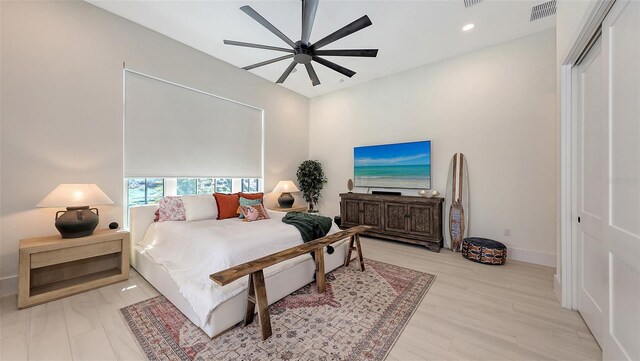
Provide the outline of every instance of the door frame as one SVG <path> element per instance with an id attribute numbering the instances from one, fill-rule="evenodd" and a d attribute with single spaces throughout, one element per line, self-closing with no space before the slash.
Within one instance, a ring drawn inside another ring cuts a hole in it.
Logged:
<path id="1" fill-rule="evenodd" d="M 578 276 L 577 255 L 577 237 L 578 233 L 577 222 L 578 213 L 577 204 L 577 156 L 578 90 L 576 66 L 581 61 L 600 35 L 603 21 L 616 0 L 598 0 L 579 32 L 563 62 L 560 71 L 560 181 L 560 248 L 561 256 L 558 262 L 561 270 L 560 274 L 556 274 L 560 282 L 560 302 L 564 308 L 577 309 L 577 280 Z"/>

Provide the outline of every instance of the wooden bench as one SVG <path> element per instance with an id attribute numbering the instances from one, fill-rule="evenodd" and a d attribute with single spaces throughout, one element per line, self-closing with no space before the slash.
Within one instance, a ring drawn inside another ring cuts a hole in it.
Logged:
<path id="1" fill-rule="evenodd" d="M 321 238 L 251 261 L 230 268 L 210 275 L 210 279 L 222 286 L 226 285 L 247 275 L 249 276 L 247 298 L 247 305 L 244 322 L 245 326 L 252 323 L 256 304 L 258 309 L 258 314 L 263 340 L 272 335 L 271 325 L 263 270 L 268 267 L 292 258 L 312 252 L 314 256 L 316 267 L 316 280 L 318 292 L 325 292 L 326 286 L 326 278 L 324 270 L 324 247 L 349 237 L 348 251 L 343 266 L 348 266 L 350 262 L 352 251 L 356 251 L 361 272 L 365 270 L 359 235 L 371 226 L 358 226 Z"/>

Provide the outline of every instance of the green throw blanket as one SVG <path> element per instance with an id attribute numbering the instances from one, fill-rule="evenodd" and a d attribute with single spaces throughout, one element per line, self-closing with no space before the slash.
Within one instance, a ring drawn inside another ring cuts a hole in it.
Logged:
<path id="1" fill-rule="evenodd" d="M 292 225 L 298 229 L 305 243 L 325 236 L 331 228 L 332 224 L 331 218 L 322 216 L 299 212 L 289 212 L 282 218 L 282 222 Z"/>
<path id="2" fill-rule="evenodd" d="M 303 239 L 304 243 L 323 237 L 328 233 L 332 226 L 332 222 L 331 218 L 322 216 L 299 212 L 289 212 L 282 218 L 282 222 L 292 225 L 298 229 Z M 330 244 L 327 248 L 327 253 L 331 255 L 334 251 L 334 249 Z M 316 259 L 313 251 L 310 254 L 314 260 Z M 312 278 L 316 278 L 315 272 Z"/>

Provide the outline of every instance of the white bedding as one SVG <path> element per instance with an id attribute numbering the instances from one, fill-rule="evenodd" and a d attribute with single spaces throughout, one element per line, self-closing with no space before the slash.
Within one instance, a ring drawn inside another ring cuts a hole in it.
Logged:
<path id="1" fill-rule="evenodd" d="M 254 222 L 244 222 L 238 219 L 214 220 L 206 220 L 191 222 L 161 222 L 150 225 L 143 239 L 137 244 L 145 248 L 144 252 L 156 262 L 164 267 L 177 285 L 182 295 L 188 300 L 199 319 L 198 326 L 204 327 L 211 313 L 216 307 L 244 290 L 247 284 L 247 276 L 223 287 L 216 284 L 209 279 L 209 275 L 222 270 L 303 243 L 299 232 L 296 228 L 281 221 L 285 213 L 273 211 L 268 211 L 271 219 Z M 286 261 L 265 269 L 265 276 L 276 273 L 302 262 L 311 256 L 304 255 L 294 259 Z M 329 233 L 333 233 L 339 230 L 334 223 Z"/>

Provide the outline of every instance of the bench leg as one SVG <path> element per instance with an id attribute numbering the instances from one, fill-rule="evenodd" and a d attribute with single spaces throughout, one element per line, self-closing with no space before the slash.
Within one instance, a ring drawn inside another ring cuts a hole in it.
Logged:
<path id="1" fill-rule="evenodd" d="M 249 283 L 248 290 L 247 305 L 244 324 L 245 326 L 252 323 L 254 315 L 254 309 L 257 304 L 258 316 L 263 340 L 265 340 L 272 335 L 269 310 L 263 271 L 259 270 L 249 275 Z"/>
<path id="2" fill-rule="evenodd" d="M 351 259 L 351 253 L 354 249 L 354 247 L 355 235 L 350 236 L 350 237 L 347 254 L 345 258 L 344 265 L 346 268 L 349 264 Z"/>
<path id="3" fill-rule="evenodd" d="M 254 285 L 257 304 L 259 321 L 260 323 L 263 340 L 265 340 L 271 336 L 272 332 L 270 320 L 270 316 L 268 308 L 268 303 L 263 270 L 259 270 L 253 274 L 253 281 Z"/>
<path id="4" fill-rule="evenodd" d="M 357 249 L 358 258 L 359 262 L 360 269 L 363 273 L 365 271 L 364 258 L 363 260 L 362 250 L 359 234 L 356 234 L 355 237 L 355 241 Z"/>
<path id="5" fill-rule="evenodd" d="M 326 280 L 324 262 L 324 248 L 320 248 L 313 251 L 315 260 L 316 270 L 316 279 L 317 289 L 319 293 L 324 293 L 326 289 Z"/>
<path id="6" fill-rule="evenodd" d="M 250 325 L 253 321 L 255 309 L 255 302 L 256 304 L 255 295 L 255 290 L 253 280 L 253 273 L 251 273 L 248 278 L 247 299 L 247 303 L 244 322 L 244 326 Z"/>

